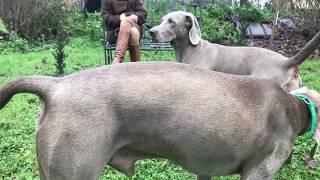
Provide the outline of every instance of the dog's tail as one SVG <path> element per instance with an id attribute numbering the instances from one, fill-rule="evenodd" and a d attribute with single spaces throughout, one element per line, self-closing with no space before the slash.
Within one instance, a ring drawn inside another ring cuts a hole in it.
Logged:
<path id="1" fill-rule="evenodd" d="M 305 60 L 307 59 L 309 55 L 310 55 L 319 47 L 320 43 L 320 31 L 302 48 L 294 57 L 292 57 L 289 62 L 288 60 L 287 67 L 288 68 L 292 68 L 290 67 L 296 66 L 300 64 Z"/>
<path id="2" fill-rule="evenodd" d="M 22 93 L 31 93 L 37 95 L 42 99 L 45 101 L 47 99 L 55 86 L 54 85 L 58 83 L 58 78 L 50 77 L 32 76 L 28 76 L 30 77 L 23 77 L 13 80 L 8 83 L 2 88 L 0 90 L 0 109 L 2 109 L 10 100 L 15 94 Z"/>

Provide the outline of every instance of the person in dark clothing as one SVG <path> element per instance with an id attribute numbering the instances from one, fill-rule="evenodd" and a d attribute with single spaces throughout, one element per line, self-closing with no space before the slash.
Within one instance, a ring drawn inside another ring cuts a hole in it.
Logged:
<path id="1" fill-rule="evenodd" d="M 86 11 L 87 12 L 91 13 L 96 12 L 100 12 L 101 8 L 101 0 L 85 0 L 84 6 Z"/>
<path id="2" fill-rule="evenodd" d="M 146 22 L 147 12 L 141 0 L 102 0 L 101 13 L 103 19 L 107 29 L 108 33 L 107 40 L 112 43 L 116 43 L 116 49 L 115 58 L 113 59 L 113 63 L 121 63 L 125 54 L 127 47 L 129 47 L 130 58 L 132 62 L 140 61 L 140 39 L 143 33 L 142 25 Z"/>

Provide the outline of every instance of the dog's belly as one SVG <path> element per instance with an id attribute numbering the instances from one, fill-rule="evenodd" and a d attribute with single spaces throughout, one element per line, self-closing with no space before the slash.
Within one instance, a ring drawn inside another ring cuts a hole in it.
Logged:
<path id="1" fill-rule="evenodd" d="M 194 111 L 181 111 L 177 108 L 172 108 L 176 111 L 169 111 L 164 108 L 157 108 L 151 109 L 152 105 L 148 106 L 149 111 L 138 111 L 139 113 L 134 113 L 125 109 L 121 109 L 121 117 L 128 117 L 128 119 L 120 119 L 122 123 L 118 134 L 120 139 L 125 138 L 128 143 L 126 146 L 137 151 L 154 155 L 155 158 L 163 158 L 172 160 L 186 169 L 196 174 L 205 175 L 229 175 L 239 172 L 239 168 L 243 162 L 249 158 L 255 151 L 255 147 L 259 140 L 268 138 L 267 136 L 263 136 L 261 131 L 257 132 L 257 130 L 249 127 L 244 115 L 237 111 L 226 114 L 219 114 L 221 121 L 210 120 L 210 117 L 218 116 L 220 109 L 213 108 L 209 109 L 202 108 L 205 103 L 204 102 L 192 109 Z M 253 113 L 249 114 L 254 117 L 258 117 L 258 114 Z M 247 133 L 241 133 L 244 131 L 238 131 L 239 127 Z M 261 122 L 256 126 L 264 126 Z M 151 111 L 153 113 L 142 113 Z M 224 106 L 220 102 L 220 106 Z M 258 135 L 259 138 L 254 138 Z"/>
<path id="2" fill-rule="evenodd" d="M 120 171 L 128 176 L 134 176 L 134 165 L 135 161 L 144 159 L 153 158 L 163 158 L 172 159 L 176 163 L 180 165 L 186 169 L 196 174 L 207 175 L 212 175 L 219 176 L 228 175 L 236 173 L 239 173 L 239 168 L 240 164 L 239 161 L 234 158 L 229 158 L 230 156 L 222 156 L 211 155 L 210 157 L 204 156 L 198 156 L 194 157 L 192 156 L 188 158 L 184 159 L 180 159 L 176 157 L 165 157 L 165 155 L 157 155 L 144 152 L 132 149 L 133 148 L 124 147 L 117 151 L 113 156 L 111 160 L 108 164 Z M 169 152 L 172 153 L 173 151 Z"/>
<path id="3" fill-rule="evenodd" d="M 150 143 L 149 141 L 135 144 L 130 146 L 132 148 L 138 151 L 143 152 L 147 154 L 153 154 L 153 158 L 162 158 L 169 159 L 173 161 L 177 164 L 190 171 L 196 174 L 203 175 L 209 175 L 220 176 L 233 174 L 239 172 L 241 164 L 250 154 L 246 149 L 240 152 L 234 152 L 234 150 L 221 142 L 208 142 L 205 144 L 200 145 L 199 142 L 188 141 L 176 139 L 176 141 L 165 141 L 162 139 L 155 139 L 155 138 L 151 140 L 156 143 Z"/>
<path id="4" fill-rule="evenodd" d="M 229 158 L 234 156 L 229 156 L 226 154 L 221 155 L 217 154 L 209 154 L 205 153 L 205 154 L 201 153 L 197 154 L 191 154 L 192 152 L 188 153 L 190 154 L 186 154 L 186 156 L 182 158 L 176 157 L 170 157 L 163 155 L 159 155 L 159 158 L 171 159 L 173 161 L 177 164 L 181 166 L 185 169 L 195 174 L 202 175 L 222 176 L 227 175 L 238 173 L 240 170 L 240 166 L 242 161 L 238 161 L 240 160 L 236 158 Z M 167 152 L 167 153 L 171 153 L 175 151 L 169 151 L 171 152 Z"/>
<path id="5" fill-rule="evenodd" d="M 227 154 L 206 154 L 204 157 L 200 154 L 197 156 L 192 157 L 180 162 L 178 159 L 177 163 L 184 167 L 186 169 L 196 174 L 201 175 L 223 176 L 232 174 L 237 173 L 239 172 L 240 166 L 242 161 L 236 158 L 232 155 L 230 156 Z"/>

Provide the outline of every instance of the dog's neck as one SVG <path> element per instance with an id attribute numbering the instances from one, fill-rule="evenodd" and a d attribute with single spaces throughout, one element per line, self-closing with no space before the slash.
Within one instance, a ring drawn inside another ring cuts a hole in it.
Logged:
<path id="1" fill-rule="evenodd" d="M 173 40 L 170 43 L 174 49 L 176 57 L 177 62 L 182 62 L 184 58 L 185 57 L 190 55 L 188 54 L 193 54 L 193 50 L 194 50 L 200 45 L 192 45 L 189 40 L 188 38 L 177 38 Z M 189 63 L 184 61 L 183 63 Z"/>
<path id="2" fill-rule="evenodd" d="M 294 123 L 294 124 L 299 127 L 295 127 L 298 129 L 299 135 L 301 135 L 305 133 L 310 130 L 312 122 L 310 109 L 309 108 L 308 106 L 303 100 L 299 99 L 298 98 L 299 102 L 300 117 L 300 122 Z"/>

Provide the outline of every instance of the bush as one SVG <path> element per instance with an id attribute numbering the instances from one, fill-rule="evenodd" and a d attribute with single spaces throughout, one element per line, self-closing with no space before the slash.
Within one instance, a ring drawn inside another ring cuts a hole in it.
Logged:
<path id="1" fill-rule="evenodd" d="M 203 38 L 209 41 L 209 42 L 220 43 L 225 40 L 229 40 L 231 44 L 236 45 L 240 45 L 242 44 L 237 31 L 234 26 L 229 20 L 228 22 L 228 17 L 232 14 L 233 10 L 230 8 L 226 6 L 208 6 L 207 8 L 203 10 L 201 20 L 202 18 L 202 30 Z"/>
<path id="2" fill-rule="evenodd" d="M 0 18 L 2 18 L 7 26 L 9 32 L 16 32 L 20 37 L 24 38 L 33 43 L 37 41 L 51 41 L 55 39 L 57 34 L 57 31 L 62 28 L 69 23 L 68 19 L 74 12 L 73 8 L 76 8 L 77 5 L 71 6 L 76 3 L 73 3 L 69 0 L 65 1 L 59 0 L 50 0 L 46 1 L 38 0 L 30 0 L 26 1 L 20 0 L 4 0 L 0 2 Z"/>
<path id="3" fill-rule="evenodd" d="M 37 13 L 37 16 L 32 17 L 32 22 L 26 36 L 27 39 L 32 42 L 40 40 L 50 41 L 56 39 L 59 30 L 63 28 L 64 24 L 67 24 L 67 20 L 69 16 L 70 13 L 68 11 L 64 10 L 60 4 L 56 2 L 52 2 L 47 5 L 48 6 L 43 6 L 42 10 Z"/>
<path id="4" fill-rule="evenodd" d="M 100 13 L 89 13 L 88 12 L 87 17 L 84 17 L 82 13 L 79 11 L 75 11 L 75 12 L 71 14 L 67 20 L 68 21 L 65 25 L 64 23 L 64 28 L 70 37 L 75 38 L 79 37 L 93 41 L 97 41 L 99 42 L 103 40 L 103 38 L 102 19 Z"/>
<path id="5" fill-rule="evenodd" d="M 76 0 L 78 1 L 70 0 L 12 0 L 0 0 L 0 17 L 4 22 L 7 26 L 9 32 L 13 32 L 13 31 L 17 32 L 20 36 L 29 39 L 30 32 L 31 34 L 38 28 L 42 29 L 42 26 L 34 27 L 34 21 L 38 19 L 49 18 L 47 17 L 41 17 L 48 13 L 55 16 L 50 16 L 53 18 L 58 14 L 52 14 L 50 8 L 53 4 L 54 5 L 66 11 L 72 11 L 75 9 L 80 7 L 84 0 Z"/>
<path id="6" fill-rule="evenodd" d="M 13 31 L 7 41 L 0 42 L 0 52 L 2 53 L 16 51 L 20 51 L 24 52 L 29 51 L 36 50 L 54 48 L 53 43 L 54 45 L 58 38 L 58 33 L 60 30 L 66 33 L 67 36 L 71 38 L 76 38 L 81 37 L 87 41 L 82 41 L 88 43 L 88 41 L 101 42 L 103 38 L 103 33 L 101 23 L 101 18 L 100 13 L 87 14 L 89 15 L 85 19 L 83 15 L 79 10 L 73 11 L 67 10 L 57 1 L 50 0 L 46 5 L 40 6 L 42 7 L 41 11 L 36 11 L 37 16 L 32 16 L 32 20 L 28 27 L 22 31 Z M 0 21 L 0 35 L 2 27 Z"/>
<path id="7" fill-rule="evenodd" d="M 14 32 L 9 34 L 9 40 L 7 41 L 0 42 L 0 53 L 14 52 L 17 51 L 25 52 L 28 51 L 29 47 L 27 40 L 22 38 L 17 35 L 18 34 Z"/>
<path id="8" fill-rule="evenodd" d="M 49 48 L 53 47 L 49 44 L 55 40 L 57 35 L 60 30 L 64 31 L 64 24 L 67 24 L 67 18 L 69 14 L 64 10 L 60 4 L 56 2 L 46 4 L 49 6 L 43 6 L 42 10 L 37 12 L 37 16 L 31 16 L 31 22 L 28 28 L 18 31 L 11 31 L 8 41 L 2 42 L 0 43 L 1 51 L 2 53 L 15 51 L 19 51 L 24 52 L 33 50 L 34 49 Z"/>
<path id="9" fill-rule="evenodd" d="M 96 45 L 100 45 L 103 39 L 103 30 L 101 24 L 101 17 L 99 13 L 88 14 L 88 18 L 84 18 L 80 11 L 67 12 L 60 7 L 55 5 L 51 5 L 53 6 L 47 7 L 48 10 L 41 13 L 41 16 L 35 18 L 32 24 L 32 29 L 28 30 L 30 31 L 28 39 L 22 38 L 19 34 L 14 32 L 10 34 L 10 37 L 5 41 L 0 42 L 0 52 L 3 53 L 15 51 L 20 51 L 24 52 L 29 51 L 46 49 L 55 48 L 56 41 L 59 39 L 58 35 L 59 31 L 63 31 L 68 37 L 72 39 L 76 39 L 80 38 L 84 40 L 80 43 L 88 43 Z"/>
<path id="10" fill-rule="evenodd" d="M 31 20 L 32 22 L 32 17 L 37 13 L 37 9 L 34 7 L 38 7 L 37 4 L 37 0 L 30 0 L 26 1 L 22 0 L 1 0 L 0 3 L 0 17 L 4 22 L 7 26 L 8 31 L 11 32 L 15 31 L 16 32 L 20 34 L 25 34 L 25 32 L 30 26 Z"/>
<path id="11" fill-rule="evenodd" d="M 265 16 L 264 16 L 262 11 L 256 7 L 250 4 L 249 4 L 245 6 L 236 7 L 234 10 L 235 15 L 236 14 L 238 18 L 241 22 L 243 24 L 246 26 L 251 23 L 256 22 L 258 23 L 266 21 L 266 20 Z"/>

